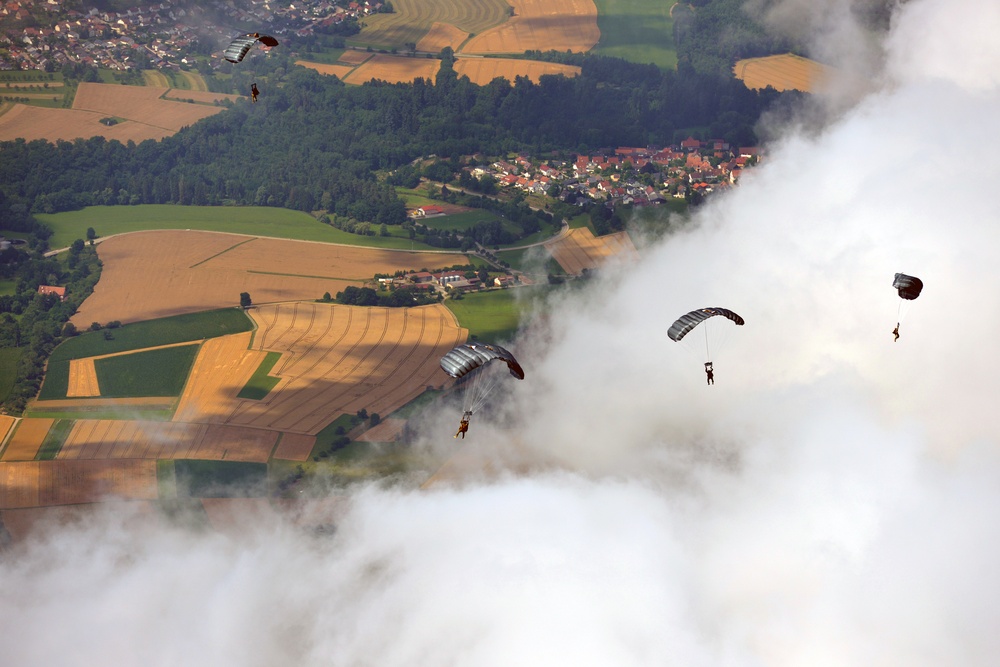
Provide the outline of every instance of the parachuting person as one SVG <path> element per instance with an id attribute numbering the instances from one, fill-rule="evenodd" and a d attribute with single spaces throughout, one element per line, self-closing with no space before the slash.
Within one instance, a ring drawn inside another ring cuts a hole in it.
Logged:
<path id="1" fill-rule="evenodd" d="M 255 82 L 251 84 L 251 90 L 252 102 L 255 103 L 259 94 L 259 91 L 257 87 Z"/>
<path id="2" fill-rule="evenodd" d="M 676 342 L 680 342 L 696 327 L 706 321 L 717 316 L 731 321 L 738 326 L 744 325 L 745 321 L 740 315 L 728 309 L 716 307 L 697 309 L 683 315 L 672 324 L 667 333 L 669 338 Z M 706 359 L 704 366 L 707 385 L 714 385 L 714 367 L 711 359 L 710 334 L 706 327 L 705 332 L 705 351 Z"/>
<path id="3" fill-rule="evenodd" d="M 451 377 L 462 380 L 468 377 L 470 384 L 464 392 L 464 412 L 457 432 L 454 437 L 461 435 L 464 440 L 472 414 L 484 404 L 487 397 L 497 385 L 496 376 L 487 375 L 488 367 L 493 361 L 498 360 L 505 362 L 511 375 L 520 380 L 524 380 L 524 371 L 511 353 L 501 346 L 485 343 L 474 342 L 457 346 L 442 357 L 440 361 L 441 368 Z"/>
<path id="4" fill-rule="evenodd" d="M 252 47 L 258 42 L 269 48 L 273 47 L 278 45 L 278 41 L 273 37 L 256 33 L 245 35 L 235 38 L 225 50 L 223 54 L 226 60 L 232 63 L 238 63 L 242 61 Z"/>
<path id="5" fill-rule="evenodd" d="M 901 273 L 896 273 L 894 277 L 893 287 L 897 289 L 900 300 L 901 298 L 897 315 L 898 320 L 901 320 L 900 314 L 902 311 L 904 301 L 911 301 L 916 299 L 921 293 L 923 286 L 922 281 L 918 278 Z M 898 341 L 900 321 L 898 321 L 893 331 L 894 338 L 894 342 Z"/>

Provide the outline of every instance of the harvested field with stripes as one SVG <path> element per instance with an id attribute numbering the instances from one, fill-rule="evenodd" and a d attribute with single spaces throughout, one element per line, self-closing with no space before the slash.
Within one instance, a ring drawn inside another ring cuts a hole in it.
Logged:
<path id="1" fill-rule="evenodd" d="M 98 112 L 110 116 L 117 116 L 140 122 L 155 127 L 175 132 L 204 118 L 219 112 L 223 108 L 202 104 L 191 104 L 161 99 L 168 89 L 161 88 L 92 83 L 84 82 L 79 85 L 73 104 L 73 109 Z M 194 91 L 184 91 L 191 97 L 198 94 Z"/>
<path id="2" fill-rule="evenodd" d="M 466 0 L 436 0 L 432 3 L 425 0 L 393 0 L 393 13 L 377 13 L 364 17 L 365 27 L 360 34 L 350 38 L 351 42 L 367 44 L 381 44 L 387 46 L 401 46 L 409 42 L 418 43 L 435 23 L 451 24 L 466 33 L 480 33 L 501 24 L 508 19 L 509 4 L 504 0 L 477 0 L 473 3 Z"/>
<path id="3" fill-rule="evenodd" d="M 432 59 L 378 54 L 359 66 L 350 74 L 343 79 L 345 83 L 354 84 L 360 84 L 373 80 L 380 80 L 390 83 L 411 82 L 420 77 L 433 81 L 440 67 L 440 60 Z"/>
<path id="4" fill-rule="evenodd" d="M 33 410 L 41 410 L 56 411 L 63 410 L 72 411 L 105 408 L 125 408 L 132 407 L 144 409 L 172 409 L 176 401 L 176 397 L 168 396 L 164 397 L 146 397 L 104 398 L 97 397 L 89 398 L 79 398 L 36 401 L 31 405 Z"/>
<path id="5" fill-rule="evenodd" d="M 459 328 L 450 310 L 440 305 L 405 308 L 356 307 L 321 303 L 291 303 L 262 307 L 250 312 L 259 327 L 253 345 L 254 349 L 280 352 L 283 356 L 270 373 L 281 379 L 267 397 L 259 401 L 241 399 L 234 402 L 230 413 L 223 417 L 224 423 L 314 435 L 340 414 L 353 414 L 364 407 L 369 413 L 389 414 L 422 393 L 428 385 L 441 385 L 445 379 L 437 363 L 444 353 L 467 338 L 467 330 Z M 201 415 L 214 420 L 219 416 Z"/>
<path id="6" fill-rule="evenodd" d="M 345 50 L 339 57 L 338 62 L 352 66 L 360 64 L 371 58 L 373 54 L 367 51 L 351 50 Z"/>
<path id="7" fill-rule="evenodd" d="M 117 140 L 124 143 L 130 140 L 140 142 L 146 139 L 159 139 L 174 134 L 175 131 L 127 120 L 109 127 L 99 121 L 110 114 L 70 109 L 60 109 L 16 104 L 8 111 L 0 116 L 0 141 L 6 141 L 22 138 L 28 141 L 42 139 L 52 142 L 102 136 L 109 140 Z"/>
<path id="8" fill-rule="evenodd" d="M 588 227 L 573 229 L 567 236 L 545 245 L 554 258 L 567 273 L 575 275 L 581 273 L 583 269 L 596 269 L 612 258 L 621 261 L 633 261 L 638 259 L 638 254 L 628 234 L 624 231 L 596 238 Z"/>
<path id="9" fill-rule="evenodd" d="M 153 231 L 133 233 L 107 239 L 97 247 L 103 266 L 102 275 L 93 293 L 71 319 L 78 328 L 86 328 L 92 322 L 120 321 L 124 323 L 238 305 L 240 292 L 249 292 L 255 304 L 292 300 L 319 299 L 326 291 L 335 294 L 350 285 L 361 286 L 376 273 L 392 274 L 399 270 L 417 270 L 428 265 L 447 266 L 468 262 L 464 255 L 410 252 L 193 231 Z"/>
<path id="10" fill-rule="evenodd" d="M 527 50 L 587 52 L 600 40 L 600 32 L 597 25 L 597 9 L 593 0 L 507 0 L 514 9 L 514 16 L 498 27 L 477 34 L 462 48 L 462 52 L 471 54 L 510 53 L 522 53 Z"/>
<path id="11" fill-rule="evenodd" d="M 331 64 L 319 63 L 301 60 L 297 60 L 296 64 L 316 71 L 321 74 L 328 75 L 333 75 L 342 80 L 354 70 L 354 65 Z"/>
<path id="12" fill-rule="evenodd" d="M 69 362 L 69 382 L 66 396 L 70 398 L 89 397 L 96 397 L 100 395 L 100 389 L 93 357 L 84 359 L 74 359 Z"/>
<path id="13" fill-rule="evenodd" d="M 267 463 L 278 437 L 278 432 L 212 424 L 199 424 L 171 422 L 106 420 L 76 420 L 56 460 L 105 459 L 195 459 L 258 462 Z"/>
<path id="14" fill-rule="evenodd" d="M 742 80 L 747 87 L 753 89 L 762 89 L 769 86 L 779 91 L 794 90 L 805 92 L 817 92 L 833 78 L 834 70 L 826 65 L 792 54 L 784 54 L 765 57 L 739 60 L 733 68 L 735 77 Z"/>
<path id="15" fill-rule="evenodd" d="M 468 76 L 471 81 L 479 85 L 486 85 L 495 78 L 502 77 L 513 83 L 517 76 L 525 76 L 537 84 L 541 75 L 558 74 L 573 78 L 581 73 L 581 67 L 521 59 L 493 58 L 460 58 L 456 61 L 455 70 L 459 76 Z"/>
<path id="16" fill-rule="evenodd" d="M 2 461 L 30 461 L 35 458 L 54 421 L 53 419 L 43 418 L 26 418 L 20 420 L 3 454 Z"/>
<path id="17" fill-rule="evenodd" d="M 6 509 L 97 502 L 113 497 L 134 500 L 152 500 L 158 497 L 156 462 L 152 460 L 121 460 L 83 461 L 56 460 L 47 461 L 0 462 L 0 509 Z"/>
<path id="18" fill-rule="evenodd" d="M 298 461 L 303 461 L 307 460 L 316 442 L 316 437 L 310 435 L 290 433 L 284 433 L 274 453 L 274 458 L 279 459 Z"/>
<path id="19" fill-rule="evenodd" d="M 447 46 L 455 50 L 469 37 L 468 33 L 449 23 L 434 22 L 429 30 L 416 45 L 416 51 L 437 53 Z"/>
<path id="20" fill-rule="evenodd" d="M 206 340 L 196 359 L 173 419 L 182 422 L 213 421 L 218 422 L 232 410 L 232 405 L 239 393 L 266 355 L 262 350 L 248 350 L 253 333 L 247 332 Z"/>

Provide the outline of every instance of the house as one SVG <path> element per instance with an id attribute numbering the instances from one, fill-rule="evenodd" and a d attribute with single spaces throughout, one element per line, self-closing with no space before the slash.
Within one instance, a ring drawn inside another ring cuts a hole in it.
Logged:
<path id="1" fill-rule="evenodd" d="M 699 150 L 701 146 L 701 142 L 693 137 L 689 137 L 681 142 L 680 145 L 682 149 L 688 151 L 695 150 Z"/>
<path id="2" fill-rule="evenodd" d="M 38 294 L 45 295 L 54 295 L 58 297 L 60 301 L 64 301 L 66 297 L 66 288 L 63 286 L 56 286 L 40 285 L 38 288 Z"/>
<path id="3" fill-rule="evenodd" d="M 435 216 L 444 214 L 444 210 L 442 207 L 434 205 L 427 205 L 416 209 L 415 214 L 416 217 L 424 217 Z"/>
<path id="4" fill-rule="evenodd" d="M 415 272 L 409 274 L 410 281 L 415 284 L 428 283 L 432 282 L 434 280 L 434 276 L 430 273 L 425 271 Z"/>
<path id="5" fill-rule="evenodd" d="M 504 275 L 495 277 L 493 282 L 496 287 L 507 288 L 514 284 L 514 280 L 513 276 Z"/>

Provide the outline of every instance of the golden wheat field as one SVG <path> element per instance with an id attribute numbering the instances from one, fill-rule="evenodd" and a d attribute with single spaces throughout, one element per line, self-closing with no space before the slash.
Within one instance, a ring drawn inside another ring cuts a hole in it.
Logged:
<path id="1" fill-rule="evenodd" d="M 426 34 L 416 44 L 416 51 L 438 53 L 445 47 L 449 47 L 455 50 L 469 37 L 468 33 L 450 23 L 434 22 Z"/>
<path id="2" fill-rule="evenodd" d="M 503 24 L 475 36 L 463 46 L 462 52 L 471 54 L 508 53 L 522 53 L 527 50 L 547 50 L 583 52 L 588 51 L 599 41 L 600 33 L 597 24 L 597 9 L 593 0 L 507 0 L 514 9 L 514 16 Z"/>
<path id="3" fill-rule="evenodd" d="M 337 245 L 196 231 L 177 231 L 136 232 L 109 238 L 96 247 L 103 264 L 102 276 L 94 291 L 71 320 L 77 327 L 87 327 L 92 322 L 120 321 L 124 323 L 238 305 L 240 292 L 249 292 L 255 304 L 319 298 L 326 292 L 334 294 L 350 285 L 361 286 L 376 273 L 392 274 L 399 270 L 417 270 L 431 263 L 435 266 L 463 265 L 467 260 L 461 254 L 434 254 Z"/>
<path id="4" fill-rule="evenodd" d="M 360 84 L 373 80 L 380 80 L 390 83 L 411 82 L 418 78 L 434 80 L 440 67 L 440 60 L 434 59 L 377 54 L 359 66 L 343 79 L 345 83 L 354 84 Z"/>
<path id="5" fill-rule="evenodd" d="M 84 82 L 79 85 L 73 104 L 73 109 L 98 112 L 110 116 L 117 116 L 175 132 L 204 118 L 219 112 L 223 108 L 201 104 L 192 104 L 161 99 L 167 89 L 144 86 L 130 86 Z M 195 96 L 197 91 L 184 91 L 189 98 Z"/>
<path id="6" fill-rule="evenodd" d="M 296 64 L 316 71 L 325 75 L 334 75 L 342 80 L 350 73 L 354 70 L 354 65 L 331 64 L 319 63 L 301 60 L 297 60 Z"/>
<path id="7" fill-rule="evenodd" d="M 350 49 L 343 52 L 338 59 L 338 62 L 344 64 L 354 66 L 362 63 L 372 57 L 372 53 L 365 51 Z"/>
<path id="8" fill-rule="evenodd" d="M 29 461 L 34 459 L 54 421 L 53 419 L 41 418 L 25 418 L 20 420 L 3 454 L 2 461 Z"/>
<path id="9" fill-rule="evenodd" d="M 568 235 L 545 245 L 553 257 L 568 274 L 579 274 L 584 269 L 592 270 L 598 268 L 611 258 L 621 261 L 632 261 L 638 259 L 638 254 L 628 234 L 624 231 L 595 238 L 589 228 L 583 227 L 572 230 Z"/>
<path id="10" fill-rule="evenodd" d="M 42 139 L 52 142 L 62 140 L 71 141 L 75 139 L 102 136 L 109 140 L 117 140 L 124 143 L 130 140 L 138 142 L 148 139 L 158 140 L 175 133 L 171 130 L 127 120 L 109 127 L 99 121 L 110 114 L 72 109 L 58 109 L 16 104 L 0 117 L 0 141 L 6 141 L 22 138 L 27 141 Z"/>
<path id="11" fill-rule="evenodd" d="M 569 77 L 580 75 L 581 67 L 520 59 L 494 58 L 460 58 L 456 61 L 455 70 L 459 76 L 468 76 L 472 82 L 484 86 L 497 77 L 502 77 L 513 83 L 517 76 L 524 76 L 537 83 L 542 75 L 559 74 Z"/>
<path id="12" fill-rule="evenodd" d="M 466 33 L 479 33 L 501 24 L 508 19 L 509 4 L 504 0 L 433 0 L 395 0 L 393 4 L 394 12 L 373 14 L 364 19 L 365 27 L 355 39 L 366 44 L 403 45 L 409 42 L 418 43 L 435 23 L 449 24 Z"/>
<path id="13" fill-rule="evenodd" d="M 742 80 L 747 87 L 753 89 L 762 89 L 769 86 L 779 91 L 792 89 L 804 92 L 816 92 L 831 80 L 834 70 L 826 65 L 792 54 L 784 54 L 772 56 L 740 60 L 735 64 L 733 71 L 736 78 Z"/>
<path id="14" fill-rule="evenodd" d="M 152 460 L 53 460 L 44 461 L 0 462 L 0 509 L 5 509 L 98 502 L 112 498 L 139 500 L 152 500 L 158 497 L 156 462 Z"/>

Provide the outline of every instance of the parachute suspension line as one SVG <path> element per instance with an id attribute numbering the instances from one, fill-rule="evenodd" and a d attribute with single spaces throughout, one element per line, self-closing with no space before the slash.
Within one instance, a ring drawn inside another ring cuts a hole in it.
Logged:
<path id="1" fill-rule="evenodd" d="M 711 352 L 709 344 L 709 328 L 707 324 L 702 326 L 705 338 L 706 361 L 711 361 Z"/>

